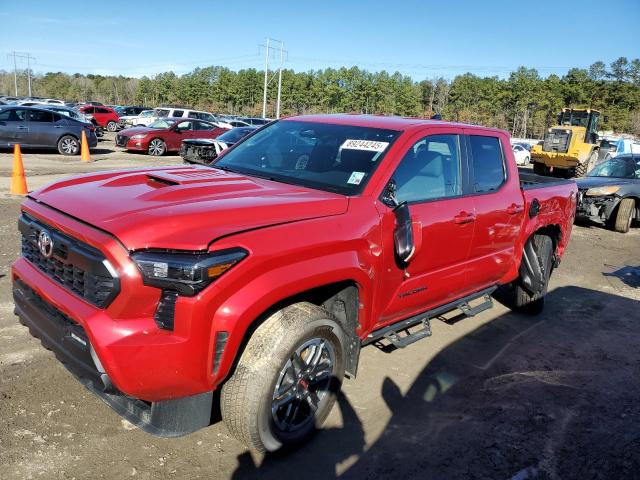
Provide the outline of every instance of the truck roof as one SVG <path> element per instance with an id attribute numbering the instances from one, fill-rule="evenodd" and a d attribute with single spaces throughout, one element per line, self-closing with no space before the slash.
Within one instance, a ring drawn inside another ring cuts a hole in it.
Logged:
<path id="1" fill-rule="evenodd" d="M 497 132 L 509 134 L 506 130 L 475 125 L 414 117 L 407 117 L 380 115 L 356 114 L 321 114 L 317 115 L 307 115 L 293 116 L 282 119 L 285 120 L 290 120 L 358 126 L 376 128 L 381 128 L 400 131 L 419 126 L 440 126 L 444 125 L 470 129 L 475 129 L 487 132 Z"/>

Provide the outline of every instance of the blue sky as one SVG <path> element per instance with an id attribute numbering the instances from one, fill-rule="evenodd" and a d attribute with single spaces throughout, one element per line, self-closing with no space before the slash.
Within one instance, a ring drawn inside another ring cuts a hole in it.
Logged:
<path id="1" fill-rule="evenodd" d="M 297 71 L 354 65 L 371 70 L 399 71 L 418 80 L 440 76 L 450 77 L 469 71 L 481 75 L 505 75 L 520 65 L 536 67 L 543 77 L 551 73 L 563 74 L 570 66 L 587 67 L 596 60 L 610 62 L 621 56 L 640 57 L 640 0 L 520 1 L 463 0 L 457 1 L 350 1 L 344 0 L 286 1 L 142 1 L 0 1 L 0 69 L 9 70 L 14 67 L 6 54 L 12 51 L 30 52 L 36 59 L 35 72 L 55 71 L 143 76 L 170 70 L 183 74 L 198 66 L 223 65 L 233 69 L 252 67 L 263 69 L 265 52 L 259 47 L 267 36 L 284 41 L 289 54 L 286 66 Z"/>

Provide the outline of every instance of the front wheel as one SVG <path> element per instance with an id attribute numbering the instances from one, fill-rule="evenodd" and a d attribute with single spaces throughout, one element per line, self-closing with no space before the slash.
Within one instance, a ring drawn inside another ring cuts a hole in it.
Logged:
<path id="1" fill-rule="evenodd" d="M 635 207 L 635 200 L 632 198 L 625 198 L 620 201 L 615 219 L 614 230 L 621 233 L 627 233 L 630 229 L 633 219 Z"/>
<path id="2" fill-rule="evenodd" d="M 287 307 L 273 314 L 259 326 L 250 338 L 234 372 L 221 389 L 221 411 L 223 420 L 232 434 L 250 448 L 258 452 L 275 451 L 284 446 L 296 445 L 305 440 L 322 424 L 332 409 L 344 376 L 344 334 L 341 328 L 326 310 L 310 303 L 302 302 Z"/>
<path id="3" fill-rule="evenodd" d="M 166 151 L 166 146 L 165 142 L 161 139 L 156 138 L 156 139 L 151 140 L 148 147 L 148 151 L 149 155 L 154 156 L 163 156 Z"/>
<path id="4" fill-rule="evenodd" d="M 530 157 L 528 156 L 526 157 L 525 158 L 524 165 L 527 166 L 530 164 Z"/>
<path id="5" fill-rule="evenodd" d="M 107 130 L 110 132 L 114 132 L 117 130 L 118 126 L 118 124 L 117 123 L 113 121 L 109 121 L 106 126 Z"/>

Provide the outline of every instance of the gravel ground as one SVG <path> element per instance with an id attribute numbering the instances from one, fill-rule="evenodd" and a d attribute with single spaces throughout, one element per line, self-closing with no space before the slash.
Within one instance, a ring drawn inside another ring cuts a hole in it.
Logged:
<path id="1" fill-rule="evenodd" d="M 640 227 L 625 235 L 590 226 L 576 226 L 562 266 L 553 275 L 545 313 L 534 318 L 510 313 L 502 304 L 477 316 L 452 323 L 433 322 L 433 336 L 401 350 L 387 352 L 372 346 L 363 349 L 358 379 L 346 382 L 342 398 L 320 434 L 294 452 L 264 456 L 250 453 L 231 437 L 221 422 L 183 438 L 160 440 L 128 424 L 84 388 L 17 321 L 12 312 L 9 267 L 20 251 L 16 224 L 20 200 L 6 195 L 10 174 L 11 154 L 0 154 L 0 474 L 1 479 L 190 478 L 350 478 L 543 479 L 640 478 L 640 270 Z M 93 153 L 94 163 L 86 164 L 50 153 L 24 154 L 30 189 L 60 177 L 99 169 L 179 163 L 179 156 L 156 158 L 117 152 L 109 138 Z"/>

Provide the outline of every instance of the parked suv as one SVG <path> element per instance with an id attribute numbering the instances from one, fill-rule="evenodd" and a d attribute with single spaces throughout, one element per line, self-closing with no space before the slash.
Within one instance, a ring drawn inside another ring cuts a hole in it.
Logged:
<path id="1" fill-rule="evenodd" d="M 118 129 L 119 117 L 116 111 L 110 107 L 104 106 L 84 105 L 79 107 L 79 111 L 85 114 L 90 115 L 95 119 L 97 125 L 106 128 L 109 132 L 114 132 Z"/>
<path id="2" fill-rule="evenodd" d="M 542 310 L 551 273 L 559 264 L 569 240 L 576 209 L 576 182 L 518 173 L 507 131 L 429 120 L 357 115 L 319 115 L 288 118 L 273 122 L 221 153 L 211 166 L 178 166 L 93 173 L 51 184 L 31 194 L 21 206 L 22 255 L 11 267 L 15 310 L 21 321 L 101 398 L 143 430 L 166 437 L 184 434 L 210 424 L 214 389 L 220 392 L 221 415 L 233 435 L 258 452 L 301 443 L 328 417 L 345 374 L 355 378 L 362 346 L 376 342 L 400 348 L 431 335 L 430 320 L 452 310 L 470 317 L 492 306 L 493 293 L 515 309 L 532 314 Z"/>
<path id="3" fill-rule="evenodd" d="M 211 122 L 217 122 L 216 117 L 212 114 L 208 112 L 193 110 L 182 108 L 172 108 L 165 107 L 161 108 L 156 108 L 154 111 L 158 118 L 171 117 L 181 117 L 197 119 L 203 120 Z"/>
<path id="4" fill-rule="evenodd" d="M 97 141 L 94 126 L 59 113 L 44 109 L 32 107 L 12 106 L 0 107 L 0 147 L 10 147 L 19 143 L 22 147 L 41 148 L 56 148 L 61 155 L 74 155 L 79 154 L 81 135 L 84 129 L 89 147 L 96 147 Z"/>

